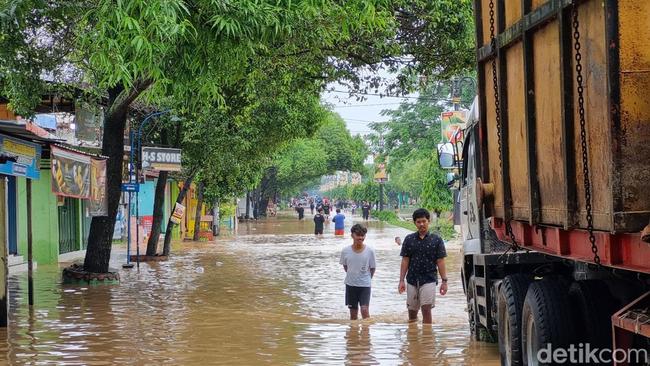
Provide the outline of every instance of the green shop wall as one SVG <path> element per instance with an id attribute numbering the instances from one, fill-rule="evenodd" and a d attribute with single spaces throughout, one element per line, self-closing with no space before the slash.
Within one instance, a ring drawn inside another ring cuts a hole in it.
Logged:
<path id="1" fill-rule="evenodd" d="M 58 234 L 58 213 L 56 197 L 51 191 L 51 175 L 49 170 L 41 170 L 41 179 L 32 181 L 32 223 L 33 255 L 34 261 L 41 264 L 58 263 L 59 232 Z M 26 178 L 17 178 L 18 231 L 18 251 L 26 260 L 27 254 L 27 216 L 26 193 Z"/>
<path id="2" fill-rule="evenodd" d="M 171 196 L 168 202 L 169 202 L 170 212 L 173 212 L 174 207 L 180 191 L 179 189 L 178 182 L 174 180 L 169 180 L 168 183 L 170 186 L 170 194 Z M 181 229 L 180 225 L 174 225 L 172 229 L 172 239 L 181 239 Z"/>

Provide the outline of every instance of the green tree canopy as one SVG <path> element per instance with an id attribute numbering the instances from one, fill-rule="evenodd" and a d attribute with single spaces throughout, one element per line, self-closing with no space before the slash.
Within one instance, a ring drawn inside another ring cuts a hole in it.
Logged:
<path id="1" fill-rule="evenodd" d="M 9 99 L 11 108 L 23 116 L 32 115 L 43 94 L 54 93 L 76 98 L 90 98 L 104 105 L 103 141 L 102 154 L 108 156 L 107 175 L 108 217 L 93 217 L 84 269 L 93 272 L 105 272 L 108 268 L 113 227 L 118 204 L 124 148 L 122 143 L 128 114 L 136 100 L 156 107 L 173 99 L 177 115 L 194 117 L 198 110 L 222 108 L 227 117 L 214 119 L 221 126 L 205 125 L 199 131 L 209 135 L 212 128 L 229 133 L 237 129 L 232 140 L 221 141 L 220 150 L 234 146 L 236 141 L 244 146 L 233 151 L 232 159 L 222 157 L 218 163 L 248 172 L 235 152 L 258 157 L 256 151 L 266 149 L 271 155 L 278 141 L 273 137 L 263 141 L 246 138 L 246 133 L 264 133 L 278 125 L 274 118 L 291 116 L 281 136 L 309 136 L 308 128 L 293 114 L 308 113 L 289 106 L 288 101 L 271 102 L 265 97 L 274 95 L 274 89 L 285 91 L 290 88 L 314 97 L 329 81 L 340 80 L 358 90 L 362 85 L 377 88 L 382 84 L 371 72 L 382 67 L 407 70 L 399 85 L 403 90 L 414 81 L 408 70 L 429 74 L 434 70 L 455 70 L 469 66 L 471 51 L 469 36 L 471 6 L 469 0 L 428 2 L 423 0 L 327 0 L 315 2 L 311 0 L 63 0 L 59 1 L 24 0 L 3 2 L 0 11 L 0 94 Z M 355 170 L 356 159 L 335 151 L 336 163 L 328 156 L 328 170 L 340 165 Z M 198 126 L 183 126 L 188 151 L 192 149 Z M 329 149 L 336 150 L 336 146 L 329 140 Z M 221 177 L 218 169 L 211 174 Z"/>
<path id="2" fill-rule="evenodd" d="M 286 146 L 274 159 L 273 166 L 277 167 L 277 189 L 281 192 L 289 192 L 303 187 L 307 184 L 324 175 L 330 174 L 338 170 L 345 171 L 360 171 L 364 169 L 363 162 L 367 153 L 367 148 L 360 138 L 351 136 L 340 116 L 331 112 L 327 112 L 324 119 L 320 122 L 320 127 L 312 138 L 298 140 Z"/>

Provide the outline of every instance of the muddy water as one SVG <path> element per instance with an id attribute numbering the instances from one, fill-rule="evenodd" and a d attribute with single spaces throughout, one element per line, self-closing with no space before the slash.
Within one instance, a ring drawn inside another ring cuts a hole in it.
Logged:
<path id="1" fill-rule="evenodd" d="M 0 332 L 0 354 L 5 354 L 7 364 L 100 365 L 127 364 L 224 365 L 294 365 L 298 364 L 365 365 L 428 365 L 499 364 L 495 346 L 470 341 L 467 327 L 464 297 L 459 279 L 458 246 L 448 247 L 449 294 L 437 299 L 433 325 L 408 324 L 404 296 L 396 292 L 399 269 L 399 248 L 393 242 L 394 236 L 407 234 L 405 230 L 371 221 L 366 242 L 376 249 L 378 267 L 373 283 L 370 320 L 350 322 L 343 300 L 344 273 L 338 262 L 339 251 L 352 241 L 348 238 L 334 238 L 332 227 L 326 227 L 323 239 L 312 236 L 313 224 L 292 219 L 271 219 L 264 222 L 242 224 L 235 236 L 220 239 L 213 243 L 184 243 L 175 245 L 173 258 L 165 263 L 143 264 L 139 270 L 121 270 L 121 284 L 110 286 L 69 286 L 60 284 L 60 269 L 54 266 L 40 266 L 35 275 L 36 305 L 31 313 L 27 307 L 25 274 L 12 277 L 10 285 L 11 311 L 8 332 Z M 121 252 L 116 249 L 113 267 L 119 267 L 122 262 Z"/>

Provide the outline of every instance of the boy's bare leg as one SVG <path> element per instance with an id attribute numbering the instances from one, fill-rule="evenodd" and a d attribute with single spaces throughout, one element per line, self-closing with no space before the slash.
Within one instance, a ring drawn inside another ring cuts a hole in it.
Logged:
<path id="1" fill-rule="evenodd" d="M 409 316 L 409 322 L 416 322 L 418 318 L 418 310 L 408 310 Z"/>
<path id="2" fill-rule="evenodd" d="M 350 308 L 350 320 L 357 320 L 358 318 L 358 308 Z"/>
<path id="3" fill-rule="evenodd" d="M 430 305 L 423 305 L 421 308 L 423 316 L 423 324 L 431 324 L 432 322 L 432 306 Z"/>
<path id="4" fill-rule="evenodd" d="M 369 306 L 361 306 L 361 314 L 363 319 L 365 319 L 369 318 Z"/>

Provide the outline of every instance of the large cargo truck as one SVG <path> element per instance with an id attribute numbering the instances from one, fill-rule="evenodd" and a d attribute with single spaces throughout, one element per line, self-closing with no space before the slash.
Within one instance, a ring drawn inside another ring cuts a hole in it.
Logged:
<path id="1" fill-rule="evenodd" d="M 561 361 L 548 358 L 548 351 L 560 350 L 560 356 L 574 348 L 576 357 L 597 349 L 603 350 L 598 361 L 590 356 L 587 363 L 644 364 L 647 360 L 624 358 L 620 352 L 650 350 L 650 112 L 650 0 L 474 0 L 477 51 L 478 107 L 466 129 L 460 177 L 463 248 L 463 285 L 467 297 L 470 328 L 475 339 L 498 341 L 503 365 L 534 365 Z"/>

